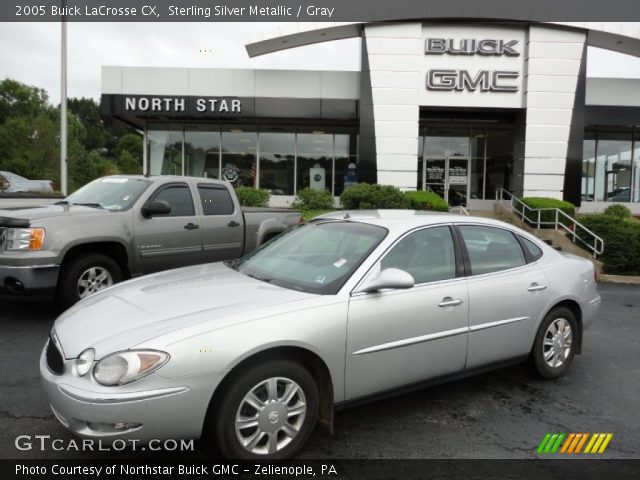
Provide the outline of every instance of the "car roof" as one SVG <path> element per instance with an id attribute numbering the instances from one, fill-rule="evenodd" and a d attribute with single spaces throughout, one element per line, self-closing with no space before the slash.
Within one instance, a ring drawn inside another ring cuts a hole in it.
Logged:
<path id="1" fill-rule="evenodd" d="M 144 179 L 154 182 L 161 182 L 168 183 L 173 182 L 196 181 L 202 183 L 204 182 L 220 184 L 224 184 L 228 183 L 222 180 L 209 178 L 189 176 L 173 175 L 134 175 L 120 174 L 118 175 L 112 175 L 104 178 L 114 177 L 115 178 Z"/>
<path id="2" fill-rule="evenodd" d="M 469 223 L 503 227 L 521 233 L 527 233 L 519 228 L 501 221 L 488 218 L 468 215 L 456 214 L 445 212 L 423 211 L 409 210 L 379 209 L 377 210 L 345 210 L 333 212 L 316 217 L 314 220 L 330 219 L 333 220 L 345 220 L 356 221 L 384 227 L 390 230 L 402 230 L 404 231 L 423 226 L 445 223 Z"/>

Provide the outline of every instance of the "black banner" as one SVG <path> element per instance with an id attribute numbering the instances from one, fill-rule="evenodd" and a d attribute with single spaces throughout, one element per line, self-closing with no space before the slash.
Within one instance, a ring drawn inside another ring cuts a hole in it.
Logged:
<path id="1" fill-rule="evenodd" d="M 0 476 L 3 480 L 16 479 L 54 479 L 77 480 L 101 479 L 158 480 L 221 478 L 254 479 L 302 479 L 331 480 L 364 479 L 375 480 L 391 479 L 414 480 L 441 479 L 517 479 L 521 480 L 580 479 L 584 480 L 614 478 L 618 480 L 637 479 L 640 472 L 640 460 L 599 460 L 591 459 L 567 460 L 362 460 L 300 460 L 277 463 L 191 460 L 156 461 L 124 460 L 102 461 L 62 460 L 0 460 Z"/>
<path id="2" fill-rule="evenodd" d="M 276 1 L 254 0 L 189 0 L 15 0 L 0 3 L 0 21 L 58 21 L 62 20 L 88 22 L 96 21 L 175 22 L 230 22 L 249 21 L 304 22 L 385 21 L 429 18 L 436 19 L 497 19 L 531 21 L 632 21 L 640 19 L 640 8 L 637 0 L 610 0 L 605 3 L 601 1 L 567 0 L 485 0 L 481 2 L 474 0 L 423 1 L 409 0 L 327 0 L 318 3 L 311 0 L 282 0 Z"/>

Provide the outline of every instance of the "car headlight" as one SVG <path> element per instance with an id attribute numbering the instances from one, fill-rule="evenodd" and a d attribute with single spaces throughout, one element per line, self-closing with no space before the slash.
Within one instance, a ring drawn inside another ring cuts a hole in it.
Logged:
<path id="1" fill-rule="evenodd" d="M 79 376 L 83 376 L 88 373 L 92 365 L 95 358 L 95 353 L 94 349 L 90 348 L 83 351 L 78 357 L 76 361 L 76 365 L 77 371 Z"/>
<path id="2" fill-rule="evenodd" d="M 41 250 L 44 242 L 45 232 L 45 228 L 8 228 L 6 231 L 6 236 L 5 240 L 6 244 L 6 250 L 13 251 L 36 251 Z"/>
<path id="3" fill-rule="evenodd" d="M 167 362 L 169 358 L 168 354 L 160 351 L 134 350 L 129 350 L 112 354 L 105 357 L 96 364 L 93 371 L 94 378 L 101 384 L 107 386 L 112 386 L 128 384 L 141 378 L 151 373 L 159 368 Z"/>

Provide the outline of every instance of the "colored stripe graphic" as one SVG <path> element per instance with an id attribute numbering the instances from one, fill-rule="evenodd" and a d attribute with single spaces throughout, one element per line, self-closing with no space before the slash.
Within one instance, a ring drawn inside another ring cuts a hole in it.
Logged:
<path id="1" fill-rule="evenodd" d="M 577 454 L 581 453 L 590 454 L 602 454 L 606 449 L 613 436 L 613 433 L 596 433 L 592 434 L 588 433 L 547 433 L 543 438 L 537 449 L 537 453 L 548 454 L 560 453 L 563 454 Z M 586 448 L 583 449 L 586 443 Z"/>

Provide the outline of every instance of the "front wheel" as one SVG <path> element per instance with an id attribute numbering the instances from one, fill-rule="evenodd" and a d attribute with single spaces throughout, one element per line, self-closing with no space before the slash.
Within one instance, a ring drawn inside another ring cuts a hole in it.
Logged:
<path id="1" fill-rule="evenodd" d="M 552 379 L 561 376 L 568 368 L 575 354 L 575 341 L 577 330 L 577 322 L 572 311 L 564 307 L 552 309 L 543 320 L 539 328 L 530 357 L 530 363 L 535 373 L 544 378 Z"/>
<path id="2" fill-rule="evenodd" d="M 64 308 L 68 308 L 80 300 L 111 286 L 116 283 L 122 281 L 122 271 L 119 265 L 111 258 L 103 254 L 91 253 L 80 255 L 71 259 L 62 269 L 57 295 L 58 303 Z"/>
<path id="3" fill-rule="evenodd" d="M 308 370 L 298 364 L 281 360 L 256 365 L 240 373 L 226 391 L 215 415 L 214 432 L 215 441 L 222 454 L 228 458 L 251 459 L 263 459 L 268 460 L 290 458 L 302 448 L 309 438 L 316 424 L 318 413 L 318 391 L 316 383 Z"/>

